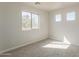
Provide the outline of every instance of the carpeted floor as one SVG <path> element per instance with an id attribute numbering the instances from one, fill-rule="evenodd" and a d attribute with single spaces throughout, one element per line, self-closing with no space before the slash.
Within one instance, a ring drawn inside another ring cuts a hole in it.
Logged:
<path id="1" fill-rule="evenodd" d="M 51 39 L 47 39 L 36 43 L 30 44 L 30 45 L 19 48 L 12 51 L 7 52 L 2 54 L 3 55 L 0 55 L 2 57 L 79 57 L 79 46 L 71 45 L 66 44 L 62 42 L 56 41 Z"/>

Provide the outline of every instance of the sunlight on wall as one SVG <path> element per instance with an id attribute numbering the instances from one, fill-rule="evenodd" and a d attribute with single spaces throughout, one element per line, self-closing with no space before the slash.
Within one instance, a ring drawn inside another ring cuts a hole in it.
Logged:
<path id="1" fill-rule="evenodd" d="M 55 41 L 43 46 L 45 48 L 54 48 L 63 49 L 67 49 L 70 45 L 70 43 L 64 35 L 64 41 L 63 42 Z"/>
<path id="2" fill-rule="evenodd" d="M 64 43 L 69 44 L 71 44 L 65 36 L 64 37 Z"/>

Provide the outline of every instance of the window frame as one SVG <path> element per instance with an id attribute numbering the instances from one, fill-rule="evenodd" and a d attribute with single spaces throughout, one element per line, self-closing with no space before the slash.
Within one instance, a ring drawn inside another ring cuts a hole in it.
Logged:
<path id="1" fill-rule="evenodd" d="M 67 21 L 75 21 L 76 20 L 76 12 L 75 11 L 71 11 L 66 13 L 66 19 Z M 74 16 L 74 18 L 69 18 L 71 17 Z M 71 16 L 72 13 L 73 15 Z M 74 14 L 73 14 L 74 13 Z"/>
<path id="2" fill-rule="evenodd" d="M 22 20 L 23 21 L 23 17 L 22 12 L 26 12 L 31 14 L 31 28 L 30 26 L 31 29 L 28 30 L 36 29 L 40 29 L 40 23 L 39 16 L 40 18 L 39 14 L 32 12 L 26 11 L 22 11 L 21 13 L 22 17 L 21 15 L 22 19 Z M 34 14 L 38 16 L 38 27 L 36 28 L 32 28 L 32 21 L 33 21 L 32 18 L 32 14 Z M 27 29 L 23 30 L 23 28 L 22 29 L 22 31 L 27 31 Z M 23 23 L 23 22 L 22 23 L 22 27 L 23 27 Z"/>
<path id="3" fill-rule="evenodd" d="M 59 14 L 55 14 L 55 22 L 61 22 L 62 21 L 62 17 L 61 13 L 57 13 Z M 57 18 L 60 18 L 60 20 L 57 20 Z"/>
<path id="4" fill-rule="evenodd" d="M 23 23 L 24 25 L 23 20 L 23 14 L 22 16 L 22 30 L 25 31 L 26 30 L 31 30 L 31 24 L 29 28 L 29 29 L 28 28 L 26 29 L 27 28 L 23 29 Z M 23 12 L 30 13 L 30 21 L 31 19 L 31 13 L 30 12 L 22 11 Z M 21 12 L 21 14 L 22 14 L 22 13 Z"/>
<path id="5" fill-rule="evenodd" d="M 31 15 L 33 14 L 38 15 L 38 28 L 34 28 L 30 27 L 33 29 L 39 29 L 40 27 L 40 25 L 39 14 L 35 13 L 32 12 Z M 34 20 L 30 21 L 32 22 Z M 32 16 L 30 17 L 32 18 Z M 32 26 L 32 23 L 31 24 Z"/>

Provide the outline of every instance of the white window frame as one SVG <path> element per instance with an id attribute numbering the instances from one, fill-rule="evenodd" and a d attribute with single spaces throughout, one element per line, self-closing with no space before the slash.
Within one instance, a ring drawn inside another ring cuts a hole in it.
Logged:
<path id="1" fill-rule="evenodd" d="M 57 22 L 61 22 L 62 20 L 62 15 L 60 14 L 56 14 L 55 17 L 55 21 Z"/>
<path id="2" fill-rule="evenodd" d="M 22 26 L 22 31 L 32 30 L 33 29 L 40 29 L 40 25 L 39 14 L 38 14 L 31 12 L 25 11 L 21 11 L 24 12 L 31 13 L 31 29 L 27 29 L 27 27 L 25 30 L 23 29 L 23 25 Z M 32 18 L 32 14 L 34 14 L 38 16 L 38 28 L 32 28 L 32 20 L 33 22 Z M 22 13 L 21 12 L 21 14 L 22 14 Z M 22 20 L 23 20 L 23 19 L 22 18 Z M 23 21 L 22 23 L 23 24 Z"/>
<path id="3" fill-rule="evenodd" d="M 71 12 L 67 12 L 66 17 L 67 22 L 68 21 L 72 21 L 76 20 L 76 12 L 74 11 L 69 11 Z M 73 18 L 72 19 L 72 17 L 73 17 Z"/>
<path id="4" fill-rule="evenodd" d="M 39 29 L 40 27 L 40 25 L 39 14 L 33 13 L 32 14 L 38 15 L 38 28 L 34 28 L 32 27 L 32 29 Z M 32 19 L 31 23 L 33 21 Z M 32 23 L 30 24 L 32 25 Z M 32 17 L 31 16 L 31 18 L 32 18 Z"/>

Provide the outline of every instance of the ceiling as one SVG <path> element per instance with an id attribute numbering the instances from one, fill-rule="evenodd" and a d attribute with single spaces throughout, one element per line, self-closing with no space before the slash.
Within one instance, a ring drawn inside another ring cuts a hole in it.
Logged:
<path id="1" fill-rule="evenodd" d="M 33 2 L 26 2 L 27 5 L 33 7 L 37 8 L 38 9 L 44 10 L 45 11 L 49 11 L 61 8 L 67 7 L 79 4 L 78 2 L 40 2 L 40 5 L 35 5 L 35 3 Z"/>

